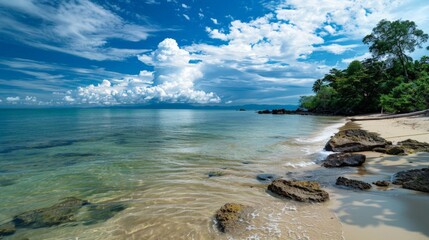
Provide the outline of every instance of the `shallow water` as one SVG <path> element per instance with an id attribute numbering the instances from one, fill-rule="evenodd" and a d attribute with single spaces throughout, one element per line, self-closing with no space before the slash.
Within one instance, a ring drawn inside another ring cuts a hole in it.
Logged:
<path id="1" fill-rule="evenodd" d="M 260 173 L 272 173 L 282 176 L 299 172 L 302 167 L 313 165 L 324 153 L 319 151 L 331 134 L 344 123 L 341 119 L 333 117 L 286 115 L 259 115 L 253 112 L 192 110 L 85 109 L 53 109 L 49 110 L 0 110 L 0 221 L 5 222 L 22 212 L 52 205 L 66 197 L 74 196 L 94 202 L 120 202 L 127 205 L 127 209 L 104 222 L 88 225 L 77 223 L 38 229 L 20 229 L 9 239 L 234 239 L 341 239 L 341 228 L 338 221 L 323 204 L 305 205 L 272 197 L 266 190 L 266 184 L 258 182 L 256 175 Z M 255 210 L 248 230 L 238 236 L 221 235 L 216 229 L 213 217 L 214 212 L 227 202 L 236 202 L 252 206 Z M 221 176 L 208 178 L 208 172 L 221 172 Z"/>

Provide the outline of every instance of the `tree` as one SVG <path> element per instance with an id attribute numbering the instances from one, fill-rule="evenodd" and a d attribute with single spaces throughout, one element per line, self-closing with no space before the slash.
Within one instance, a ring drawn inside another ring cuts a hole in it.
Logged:
<path id="1" fill-rule="evenodd" d="M 322 79 L 317 79 L 314 83 L 312 89 L 312 91 L 316 93 L 320 91 L 321 88 L 324 84 Z"/>
<path id="2" fill-rule="evenodd" d="M 375 58 L 386 57 L 391 60 L 398 59 L 402 67 L 403 73 L 406 79 L 409 80 L 407 68 L 407 64 L 411 58 L 405 54 L 408 52 L 413 52 L 416 47 L 422 48 L 422 44 L 428 40 L 429 36 L 419 29 L 413 21 L 405 21 L 397 20 L 392 22 L 387 20 L 381 20 L 373 30 L 371 34 L 367 35 L 363 40 L 364 43 L 369 45 L 369 49 Z"/>

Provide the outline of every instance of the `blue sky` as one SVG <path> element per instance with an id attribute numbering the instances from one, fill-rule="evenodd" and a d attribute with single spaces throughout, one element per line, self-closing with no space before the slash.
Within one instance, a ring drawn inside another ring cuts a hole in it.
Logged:
<path id="1" fill-rule="evenodd" d="M 382 19 L 405 19 L 415 21 L 420 28 L 429 34 L 429 2 L 422 0 L 220 0 L 193 1 L 189 0 L 69 0 L 0 0 L 0 105 L 53 106 L 69 105 L 74 106 L 125 105 L 163 103 L 183 103 L 217 105 L 269 104 L 296 104 L 300 96 L 311 94 L 311 84 L 333 67 L 343 68 L 353 59 L 361 59 L 368 57 L 367 48 L 360 40 Z M 411 55 L 415 58 L 427 54 L 427 50 L 419 50 Z"/>

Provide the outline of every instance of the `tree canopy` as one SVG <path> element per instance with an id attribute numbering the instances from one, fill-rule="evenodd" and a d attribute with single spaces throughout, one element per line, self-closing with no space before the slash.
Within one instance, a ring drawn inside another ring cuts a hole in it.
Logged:
<path id="1" fill-rule="evenodd" d="M 364 38 L 363 42 L 370 45 L 369 49 L 374 57 L 359 61 L 352 61 L 345 70 L 339 70 L 334 68 L 322 78 L 317 80 L 312 87 L 316 95 L 302 97 L 300 101 L 301 107 L 315 112 L 350 115 L 354 114 L 380 112 L 384 110 L 388 112 L 397 113 L 415 111 L 429 108 L 429 57 L 425 56 L 418 61 L 414 61 L 407 54 L 412 52 L 417 48 L 422 48 L 424 43 L 428 40 L 428 35 L 418 28 L 414 22 L 397 20 L 392 22 L 385 20 L 381 20 L 370 34 Z"/>

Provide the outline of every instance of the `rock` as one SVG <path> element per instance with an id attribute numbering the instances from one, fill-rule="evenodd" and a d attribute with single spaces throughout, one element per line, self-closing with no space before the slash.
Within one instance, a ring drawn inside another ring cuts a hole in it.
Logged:
<path id="1" fill-rule="evenodd" d="M 373 149 L 373 151 L 387 154 L 392 155 L 404 155 L 406 154 L 404 148 L 400 146 L 391 145 L 387 145 L 387 146 L 383 148 L 379 147 Z"/>
<path id="2" fill-rule="evenodd" d="M 268 190 L 281 196 L 294 200 L 302 202 L 323 202 L 329 199 L 329 195 L 325 190 L 320 189 L 320 185 L 318 182 L 308 181 L 290 181 L 283 179 L 274 180 L 268 187 Z"/>
<path id="3" fill-rule="evenodd" d="M 262 110 L 258 111 L 258 114 L 269 114 L 273 113 L 269 110 Z"/>
<path id="4" fill-rule="evenodd" d="M 92 204 L 88 205 L 87 216 L 86 216 L 81 220 L 84 220 L 86 225 L 93 224 L 100 222 L 105 221 L 111 218 L 119 212 L 120 212 L 126 209 L 126 205 L 125 205 L 121 203 L 101 203 L 97 204 Z"/>
<path id="5" fill-rule="evenodd" d="M 221 171 L 210 171 L 212 172 L 208 172 L 207 174 L 209 178 L 214 177 L 219 177 L 225 175 L 225 173 Z"/>
<path id="6" fill-rule="evenodd" d="M 349 179 L 348 179 L 344 177 L 338 177 L 336 183 L 336 185 L 340 185 L 349 187 L 362 190 L 366 190 L 371 188 L 371 185 L 365 182 L 357 180 Z"/>
<path id="7" fill-rule="evenodd" d="M 228 203 L 223 206 L 216 212 L 215 216 L 217 223 L 218 228 L 221 232 L 228 233 L 235 233 L 245 231 L 246 227 L 247 227 L 248 215 L 250 212 L 250 207 L 241 204 L 233 203 Z"/>
<path id="8" fill-rule="evenodd" d="M 361 129 L 350 129 L 348 130 L 343 130 L 335 134 L 328 142 L 325 147 L 325 150 L 329 151 L 340 152 L 349 152 L 370 151 L 377 147 L 384 147 L 392 143 L 385 140 L 386 139 L 379 137 L 376 133 L 371 133 Z"/>
<path id="9" fill-rule="evenodd" d="M 281 178 L 277 175 L 273 174 L 258 174 L 256 178 L 261 182 L 265 183 L 269 183 L 276 179 Z"/>
<path id="10" fill-rule="evenodd" d="M 0 225 L 0 240 L 2 236 L 6 236 L 14 234 L 16 231 L 15 224 L 12 223 L 12 222 L 8 222 L 10 223 L 7 223 Z"/>
<path id="11" fill-rule="evenodd" d="M 78 198 L 70 197 L 72 198 L 67 198 L 63 201 L 50 207 L 46 208 L 38 209 L 22 213 L 18 215 L 13 218 L 13 223 L 18 227 L 31 227 L 35 228 L 48 227 L 74 221 L 74 217 L 78 210 L 83 206 L 88 204 L 87 200 L 76 199 Z"/>
<path id="12" fill-rule="evenodd" d="M 382 180 L 384 181 L 377 181 L 372 183 L 375 185 L 381 187 L 386 187 L 390 185 L 390 182 L 388 181 Z"/>
<path id="13" fill-rule="evenodd" d="M 418 191 L 427 192 L 429 192 L 429 168 L 424 168 L 422 169 L 415 169 L 406 171 L 398 172 L 398 173 L 394 175 L 394 179 L 393 184 L 402 185 L 403 188 L 410 189 Z"/>
<path id="14" fill-rule="evenodd" d="M 407 149 L 409 149 L 418 152 L 429 152 L 429 144 L 425 142 L 420 142 L 415 140 L 409 139 L 405 140 L 400 142 L 398 142 L 398 146 L 399 145 Z"/>
<path id="15" fill-rule="evenodd" d="M 366 158 L 366 156 L 362 154 L 341 153 L 337 153 L 339 154 L 332 154 L 327 157 L 326 160 L 323 161 L 322 166 L 329 168 L 334 167 L 355 166 L 360 166 L 365 162 Z"/>

